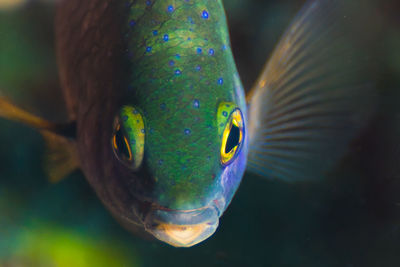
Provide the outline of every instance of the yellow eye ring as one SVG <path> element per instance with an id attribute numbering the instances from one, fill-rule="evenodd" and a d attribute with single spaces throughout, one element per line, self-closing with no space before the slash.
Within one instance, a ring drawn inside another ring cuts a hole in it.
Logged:
<path id="1" fill-rule="evenodd" d="M 235 109 L 231 114 L 227 124 L 226 125 L 224 131 L 222 135 L 221 156 L 221 163 L 225 166 L 230 164 L 236 157 L 240 151 L 244 138 L 244 122 L 242 114 L 239 109 Z"/>

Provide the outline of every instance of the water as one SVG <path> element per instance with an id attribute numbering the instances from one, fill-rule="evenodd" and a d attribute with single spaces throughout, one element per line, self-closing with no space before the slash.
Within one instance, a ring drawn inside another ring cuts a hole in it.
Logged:
<path id="1" fill-rule="evenodd" d="M 101 204 L 79 171 L 57 184 L 48 183 L 42 167 L 44 148 L 41 136 L 33 130 L 0 119 L 0 266 L 233 266 L 342 266 L 347 267 L 400 266 L 400 217 L 399 130 L 400 110 L 398 106 L 400 78 L 400 20 L 395 11 L 400 9 L 397 1 L 372 1 L 374 14 L 365 26 L 371 42 L 364 45 L 372 50 L 370 57 L 379 59 L 374 69 L 380 94 L 378 111 L 367 128 L 353 143 L 350 151 L 328 175 L 327 179 L 321 182 L 292 185 L 246 175 L 241 186 L 230 207 L 222 218 L 217 233 L 204 243 L 189 249 L 175 249 L 159 242 L 148 241 L 127 233 L 118 225 Z M 51 119 L 63 118 L 62 111 L 48 113 L 51 110 L 58 110 L 61 102 L 54 53 L 52 19 L 55 11 L 51 5 L 31 4 L 27 8 L 0 13 L 0 82 L 1 92 L 19 104 Z M 304 1 L 288 1 L 234 0 L 226 3 L 234 51 L 245 88 L 250 88 L 265 61 L 290 21 Z"/>

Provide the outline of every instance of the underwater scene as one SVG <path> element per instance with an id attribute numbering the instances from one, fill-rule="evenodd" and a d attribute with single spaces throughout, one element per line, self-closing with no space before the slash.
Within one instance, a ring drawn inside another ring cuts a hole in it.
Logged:
<path id="1" fill-rule="evenodd" d="M 400 2 L 395 0 L 43 0 L 0 0 L 0 267 L 29 266 L 278 266 L 309 267 L 399 267 L 400 261 Z"/>

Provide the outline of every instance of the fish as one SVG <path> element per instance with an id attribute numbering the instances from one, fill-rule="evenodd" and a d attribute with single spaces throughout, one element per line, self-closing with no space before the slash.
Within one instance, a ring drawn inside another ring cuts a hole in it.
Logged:
<path id="1" fill-rule="evenodd" d="M 289 183 L 320 181 L 344 157 L 352 141 L 365 127 L 373 115 L 376 96 L 374 83 L 368 80 L 368 70 L 362 56 L 362 51 L 349 40 L 353 23 L 345 1 L 335 0 L 308 0 L 289 26 L 267 62 L 253 88 L 245 93 L 233 55 L 224 7 L 221 0 L 86 0 L 68 0 L 59 2 L 56 20 L 56 49 L 60 80 L 69 120 L 62 122 L 51 122 L 22 109 L 4 97 L 0 98 L 0 117 L 19 122 L 39 130 L 45 138 L 48 149 L 45 159 L 46 169 L 51 181 L 58 182 L 76 169 L 80 169 L 103 204 L 121 225 L 134 234 L 157 239 L 174 247 L 192 247 L 213 235 L 218 228 L 221 217 L 231 202 L 246 172 L 268 179 Z"/>

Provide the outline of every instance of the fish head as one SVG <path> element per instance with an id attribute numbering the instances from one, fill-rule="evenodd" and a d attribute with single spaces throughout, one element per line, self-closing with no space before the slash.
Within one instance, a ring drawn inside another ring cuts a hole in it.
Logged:
<path id="1" fill-rule="evenodd" d="M 191 246 L 200 242 L 212 235 L 215 231 L 219 223 L 219 218 L 226 209 L 239 185 L 245 169 L 247 154 L 247 139 L 246 130 L 245 107 L 234 102 L 218 101 L 211 103 L 203 103 L 196 99 L 186 102 L 188 108 L 180 107 L 180 103 L 169 107 L 152 107 L 159 112 L 146 111 L 146 109 L 124 105 L 116 117 L 114 124 L 114 132 L 111 143 L 115 156 L 124 168 L 145 178 L 144 182 L 150 185 L 144 190 L 130 189 L 135 198 L 149 205 L 145 212 L 134 204 L 132 208 L 138 213 L 146 230 L 159 239 L 175 246 Z"/>
<path id="2" fill-rule="evenodd" d="M 115 155 L 120 163 L 120 167 L 135 173 L 135 177 L 128 175 L 122 179 L 136 179 L 136 181 L 127 186 L 136 202 L 132 207 L 133 211 L 138 214 L 145 229 L 155 237 L 174 246 L 185 247 L 192 246 L 211 236 L 217 228 L 221 216 L 229 204 L 240 183 L 245 169 L 247 156 L 246 105 L 243 89 L 232 54 L 223 7 L 220 2 L 210 2 L 206 5 L 193 7 L 185 2 L 178 1 L 174 8 L 162 7 L 156 13 L 169 22 L 154 31 L 152 24 L 146 25 L 145 21 L 151 21 L 151 12 L 144 12 L 139 20 L 133 15 L 134 26 L 130 29 L 129 48 L 130 81 L 114 123 L 114 132 L 111 143 Z M 137 36 L 142 36 L 148 42 L 144 45 Z M 158 4 L 152 7 L 152 12 L 156 12 Z M 177 23 L 183 23 L 178 30 L 173 30 L 179 28 Z M 141 177 L 139 186 L 136 178 Z"/>

